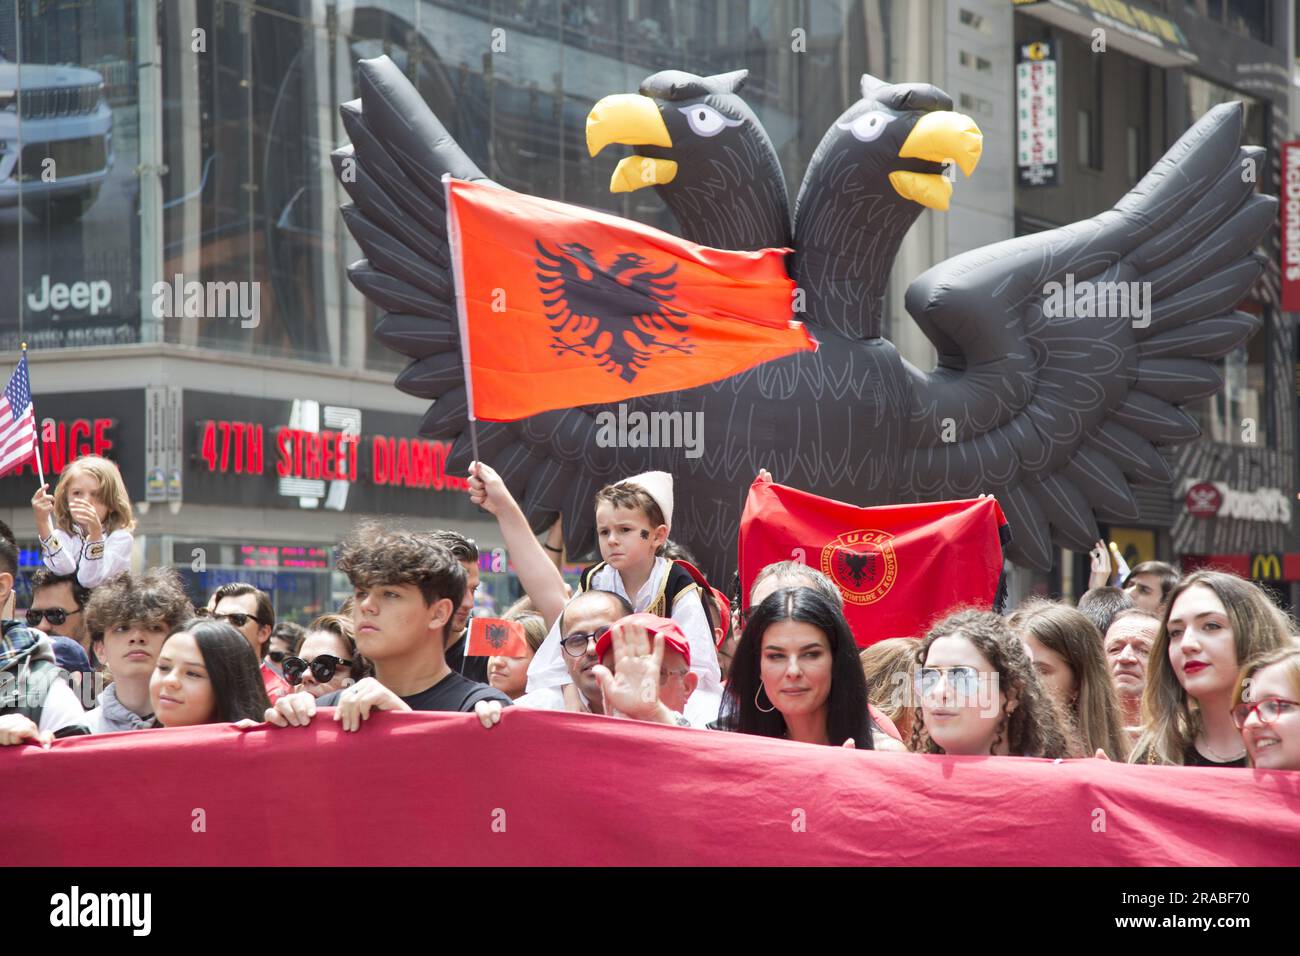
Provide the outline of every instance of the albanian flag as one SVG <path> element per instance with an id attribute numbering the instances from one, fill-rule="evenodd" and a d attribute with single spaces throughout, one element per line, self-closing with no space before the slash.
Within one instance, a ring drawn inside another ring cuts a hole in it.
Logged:
<path id="1" fill-rule="evenodd" d="M 632 221 L 597 211 L 446 177 L 448 227 L 460 313 L 460 328 L 471 419 L 513 421 L 547 410 L 603 403 L 698 386 L 732 376 L 763 362 L 817 347 L 802 323 L 792 321 L 793 282 L 786 273 L 782 248 L 745 252 L 711 249 Z"/>
<path id="2" fill-rule="evenodd" d="M 525 629 L 522 623 L 501 619 L 472 616 L 466 656 L 479 656 L 526 657 L 528 652 Z"/>
<path id="3" fill-rule="evenodd" d="M 758 479 L 751 486 L 741 520 L 739 539 L 739 563 L 743 594 L 747 597 L 753 579 L 765 565 L 795 557 L 829 576 L 843 594 L 845 615 L 860 647 L 893 637 L 921 637 L 935 621 L 959 606 L 991 608 L 999 596 L 1003 560 L 1002 545 L 1010 537 L 1002 510 L 993 498 L 862 508 Z"/>

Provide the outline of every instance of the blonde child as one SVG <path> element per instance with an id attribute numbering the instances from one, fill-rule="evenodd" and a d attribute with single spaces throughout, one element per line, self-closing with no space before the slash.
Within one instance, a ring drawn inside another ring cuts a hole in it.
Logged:
<path id="1" fill-rule="evenodd" d="M 130 570 L 134 523 L 130 500 L 120 473 L 115 464 L 99 456 L 82 456 L 63 469 L 53 496 L 48 491 L 48 484 L 42 485 L 33 496 L 32 507 L 45 565 L 57 575 L 75 575 L 83 587 L 94 588 L 119 573 Z"/>
<path id="2" fill-rule="evenodd" d="M 650 472 L 600 489 L 595 498 L 597 538 L 603 561 L 583 571 L 579 590 L 605 590 L 620 594 L 639 612 L 648 612 L 677 621 L 690 644 L 691 669 L 699 675 L 698 687 L 689 699 L 685 716 L 697 727 L 715 719 L 721 698 L 721 676 L 712 629 L 699 587 L 688 573 L 661 554 L 670 532 L 673 507 L 672 476 L 665 472 Z M 565 602 L 562 580 L 531 532 L 521 510 L 495 471 L 477 462 L 471 466 L 469 489 L 472 501 L 496 515 L 523 586 L 551 629 L 528 669 L 529 692 L 570 682 L 559 644 L 557 620 Z"/>

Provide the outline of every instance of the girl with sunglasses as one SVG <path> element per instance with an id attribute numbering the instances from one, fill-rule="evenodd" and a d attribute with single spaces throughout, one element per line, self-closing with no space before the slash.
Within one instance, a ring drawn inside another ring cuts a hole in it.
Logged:
<path id="1" fill-rule="evenodd" d="M 1294 644 L 1253 659 L 1243 668 L 1234 693 L 1232 717 L 1243 737 L 1250 766 L 1261 769 L 1300 771 L 1300 645 Z"/>
<path id="2" fill-rule="evenodd" d="M 1056 758 L 1073 756 L 1054 704 L 1039 681 L 1023 643 L 1003 618 L 991 612 L 961 611 L 942 620 L 931 629 L 916 651 L 916 693 L 920 702 L 913 719 L 911 750 L 922 753 L 961 755 L 1022 756 Z"/>
<path id="3" fill-rule="evenodd" d="M 353 634 L 353 625 L 350 619 L 338 614 L 325 614 L 312 621 L 294 649 L 294 656 L 286 658 L 281 664 L 286 678 L 294 687 L 294 692 L 306 692 L 317 698 L 349 686 L 373 673 L 373 668 L 357 650 Z"/>
<path id="4" fill-rule="evenodd" d="M 753 609 L 738 644 L 722 702 L 722 715 L 715 726 L 727 730 L 817 744 L 873 749 L 873 726 L 868 711 L 867 689 L 854 639 L 842 615 L 828 599 L 807 587 L 776 590 Z"/>
<path id="5" fill-rule="evenodd" d="M 156 726 L 171 728 L 211 723 L 260 722 L 269 706 L 258 660 L 250 653 L 247 641 L 233 626 L 224 622 L 192 617 L 181 629 L 171 634 L 161 648 L 149 686 Z"/>
<path id="6" fill-rule="evenodd" d="M 1134 762 L 1195 766 L 1246 766 L 1247 752 L 1232 716 L 1233 696 L 1241 663 L 1290 645 L 1288 621 L 1260 588 L 1234 575 L 1215 571 L 1197 571 L 1181 581 L 1170 593 L 1165 620 L 1150 651 L 1146 684 L 1142 701 L 1143 729 L 1130 759 Z"/>

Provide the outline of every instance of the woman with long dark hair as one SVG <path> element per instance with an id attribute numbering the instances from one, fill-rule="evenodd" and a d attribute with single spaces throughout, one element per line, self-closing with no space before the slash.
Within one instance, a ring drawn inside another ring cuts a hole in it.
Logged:
<path id="1" fill-rule="evenodd" d="M 245 720 L 261 721 L 269 705 L 258 661 L 244 637 L 229 623 L 203 618 L 193 618 L 169 636 L 161 648 L 150 684 L 150 694 L 158 725 L 165 727 L 189 726 L 208 723 L 224 723 Z"/>
<path id="2" fill-rule="evenodd" d="M 825 597 L 808 588 L 791 588 L 775 591 L 753 609 L 738 644 L 723 699 L 720 726 L 733 731 L 810 743 L 873 749 L 866 685 L 854 640 L 842 614 Z"/>

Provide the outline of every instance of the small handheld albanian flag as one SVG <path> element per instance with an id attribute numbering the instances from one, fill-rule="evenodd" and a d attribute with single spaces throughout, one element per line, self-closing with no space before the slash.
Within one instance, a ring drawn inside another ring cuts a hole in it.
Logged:
<path id="1" fill-rule="evenodd" d="M 523 625 L 516 621 L 482 617 L 473 617 L 471 621 L 467 656 L 478 656 L 526 657 L 528 650 Z"/>

